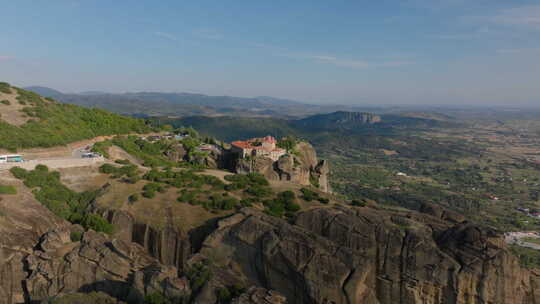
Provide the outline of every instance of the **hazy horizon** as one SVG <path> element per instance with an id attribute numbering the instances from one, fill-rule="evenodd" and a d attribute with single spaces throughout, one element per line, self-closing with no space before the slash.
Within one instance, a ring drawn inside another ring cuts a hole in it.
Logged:
<path id="1" fill-rule="evenodd" d="M 114 93 L 146 91 L 179 92 L 246 97 L 269 96 L 319 104 L 323 103 L 373 106 L 380 105 L 429 105 L 533 107 L 540 105 L 540 60 L 540 4 L 531 0 L 504 1 L 424 0 L 380 1 L 376 3 L 309 1 L 275 1 L 270 3 L 201 1 L 194 3 L 140 1 L 136 3 L 125 1 L 56 1 L 49 3 L 24 0 L 3 4 L 1 22 L 5 43 L 0 50 L 0 80 L 19 86 L 44 86 L 66 92 L 103 91 Z"/>

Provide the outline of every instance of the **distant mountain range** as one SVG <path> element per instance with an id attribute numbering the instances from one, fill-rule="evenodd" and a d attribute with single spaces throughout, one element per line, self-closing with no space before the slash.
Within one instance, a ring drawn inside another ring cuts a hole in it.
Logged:
<path id="1" fill-rule="evenodd" d="M 122 114 L 144 117 L 155 116 L 171 116 L 176 117 L 194 115 L 219 116 L 226 115 L 240 116 L 279 117 L 302 116 L 320 112 L 319 106 L 311 105 L 296 101 L 265 96 L 249 98 L 226 96 L 212 96 L 200 94 L 184 93 L 142 92 L 120 94 L 95 91 L 76 93 L 63 93 L 54 89 L 38 86 L 32 86 L 25 89 L 47 97 L 51 97 L 65 103 L 75 104 L 81 106 L 101 108 Z"/>
<path id="2" fill-rule="evenodd" d="M 278 137 L 292 135 L 320 143 L 318 137 L 325 136 L 324 141 L 328 142 L 339 137 L 361 138 L 367 135 L 395 134 L 403 130 L 430 129 L 436 127 L 448 127 L 457 126 L 457 123 L 445 122 L 431 119 L 407 117 L 396 115 L 375 115 L 371 113 L 338 111 L 331 113 L 314 115 L 300 119 L 290 119 L 259 117 L 239 117 L 225 116 L 219 117 L 197 116 L 191 116 L 179 118 L 153 118 L 159 124 L 169 124 L 175 127 L 192 127 L 205 134 L 226 141 L 264 136 L 270 134 Z"/>
<path id="3" fill-rule="evenodd" d="M 23 88 L 24 89 L 38 94 L 44 97 L 50 97 L 54 98 L 54 97 L 63 95 L 63 93 L 57 90 L 51 88 L 39 86 L 32 86 Z"/>
<path id="4" fill-rule="evenodd" d="M 100 108 L 120 114 L 146 118 L 151 117 L 166 117 L 175 118 L 195 116 L 221 117 L 225 116 L 236 117 L 254 117 L 277 118 L 296 120 L 318 114 L 336 113 L 372 113 L 403 116 L 411 118 L 420 118 L 443 121 L 453 119 L 447 114 L 453 110 L 441 108 L 425 106 L 406 107 L 402 106 L 366 106 L 344 105 L 317 105 L 286 99 L 263 96 L 249 98 L 229 96 L 211 96 L 202 94 L 186 93 L 145 92 L 125 93 L 110 93 L 98 91 L 90 91 L 78 93 L 64 93 L 51 88 L 40 86 L 31 86 L 24 88 L 46 97 L 50 97 L 62 102 L 82 106 Z M 357 116 L 352 115 L 349 119 L 357 119 L 368 122 L 373 122 L 378 117 L 361 114 Z M 336 114 L 334 114 L 334 118 L 330 117 L 325 117 L 332 126 Z M 347 128 L 346 121 L 339 126 Z"/>

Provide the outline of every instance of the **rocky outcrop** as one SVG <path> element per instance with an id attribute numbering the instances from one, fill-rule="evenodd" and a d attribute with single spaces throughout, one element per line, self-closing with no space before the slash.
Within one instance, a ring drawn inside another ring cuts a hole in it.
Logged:
<path id="1" fill-rule="evenodd" d="M 26 301 L 31 302 L 39 301 L 64 294 L 80 292 L 103 292 L 117 299 L 126 301 L 130 303 L 143 303 L 145 294 L 156 292 L 172 298 L 180 298 L 190 293 L 187 281 L 178 277 L 176 268 L 171 266 L 165 266 L 146 254 L 145 249 L 135 244 L 115 239 L 110 239 L 103 234 L 90 231 L 83 233 L 81 242 L 71 242 L 69 229 L 58 229 L 45 233 L 33 253 L 24 258 L 28 276 L 22 281 L 26 294 Z"/>
<path id="2" fill-rule="evenodd" d="M 278 293 L 274 291 L 270 291 L 263 288 L 252 287 L 240 296 L 234 299 L 231 303 L 234 304 L 286 304 L 286 298 Z"/>
<path id="3" fill-rule="evenodd" d="M 330 188 L 328 179 L 329 169 L 328 162 L 324 160 L 318 160 L 315 150 L 309 143 L 303 142 L 299 142 L 294 149 L 295 152 L 284 155 L 274 162 L 272 159 L 264 157 L 252 157 L 238 160 L 234 168 L 236 173 L 245 174 L 255 172 L 263 175 L 270 180 L 279 180 L 288 181 L 302 185 L 312 185 L 324 192 L 330 192 Z"/>
<path id="4" fill-rule="evenodd" d="M 171 221 L 162 228 L 157 228 L 147 224 L 138 222 L 128 213 L 122 210 L 105 210 L 101 213 L 115 228 L 114 236 L 126 242 L 134 242 L 142 246 L 148 254 L 157 259 L 163 264 L 175 266 L 182 273 L 185 263 L 191 253 L 191 247 L 188 234 L 173 225 Z"/>
<path id="5" fill-rule="evenodd" d="M 187 153 L 186 149 L 184 147 L 181 143 L 177 143 L 173 145 L 172 145 L 165 151 L 165 155 L 170 161 L 174 162 L 178 162 L 182 161 L 186 157 Z"/>
<path id="6" fill-rule="evenodd" d="M 207 238 L 200 255 L 213 255 L 218 249 L 222 257 L 239 263 L 240 273 L 234 275 L 260 286 L 278 291 L 287 297 L 289 303 L 327 303 L 432 304 L 537 303 L 535 296 L 538 276 L 531 272 L 521 269 L 516 258 L 508 253 L 500 235 L 495 231 L 466 223 L 450 224 L 440 219 L 412 212 L 404 213 L 381 211 L 370 208 L 356 208 L 335 207 L 310 210 L 299 214 L 293 224 L 274 218 L 252 209 L 243 209 L 241 213 L 220 222 L 219 228 Z"/>
<path id="7" fill-rule="evenodd" d="M 382 120 L 380 116 L 371 113 L 361 112 L 354 112 L 338 111 L 338 112 L 314 115 L 300 120 L 293 121 L 292 124 L 299 128 L 308 129 L 312 131 L 323 131 L 330 130 L 334 131 L 337 129 L 348 129 L 352 130 L 362 128 L 366 125 L 376 124 L 382 122 Z"/>

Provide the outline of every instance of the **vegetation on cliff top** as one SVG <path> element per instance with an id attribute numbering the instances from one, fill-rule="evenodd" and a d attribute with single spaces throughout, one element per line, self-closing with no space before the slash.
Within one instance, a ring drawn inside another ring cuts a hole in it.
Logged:
<path id="1" fill-rule="evenodd" d="M 114 227 L 99 215 L 88 212 L 89 204 L 99 195 L 99 191 L 87 191 L 78 193 L 68 188 L 60 182 L 60 173 L 57 171 L 50 171 L 45 165 L 38 165 L 35 169 L 30 171 L 18 167 L 14 167 L 9 171 L 17 178 L 23 180 L 25 185 L 29 188 L 31 188 L 35 198 L 57 216 L 61 217 L 75 224 L 80 224 L 86 229 L 92 229 L 99 232 L 112 233 Z"/>
<path id="2" fill-rule="evenodd" d="M 22 110 L 30 120 L 19 126 L 12 125 L 0 119 L 0 148 L 14 151 L 21 148 L 46 147 L 61 145 L 80 140 L 92 138 L 103 135 L 124 134 L 134 132 L 141 133 L 150 131 L 150 127 L 142 120 L 122 116 L 98 109 L 92 109 L 66 104 L 59 103 L 49 98 L 46 99 L 32 92 L 9 86 L 8 84 L 2 83 L 0 92 L 8 94 L 16 91 L 18 103 L 25 106 Z"/>

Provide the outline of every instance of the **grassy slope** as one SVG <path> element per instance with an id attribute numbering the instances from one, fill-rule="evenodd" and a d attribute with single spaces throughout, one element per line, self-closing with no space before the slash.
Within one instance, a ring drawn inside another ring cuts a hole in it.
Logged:
<path id="1" fill-rule="evenodd" d="M 24 114 L 32 119 L 20 126 L 14 126 L 0 119 L 0 148 L 14 151 L 18 149 L 37 147 L 48 147 L 65 144 L 79 140 L 87 139 L 103 135 L 124 134 L 132 132 L 144 132 L 149 131 L 149 127 L 141 120 L 125 117 L 101 110 L 84 108 L 72 105 L 62 104 L 50 99 L 45 99 L 34 93 L 17 88 L 1 83 L 2 90 L 0 92 L 3 96 L 15 94 L 19 103 L 25 105 Z"/>

